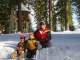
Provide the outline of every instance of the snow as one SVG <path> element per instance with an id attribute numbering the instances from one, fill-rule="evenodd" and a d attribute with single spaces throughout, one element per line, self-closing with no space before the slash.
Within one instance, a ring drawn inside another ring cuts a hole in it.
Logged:
<path id="1" fill-rule="evenodd" d="M 80 34 L 80 31 L 67 31 L 59 32 L 55 32 L 51 31 L 52 34 Z"/>
<path id="2" fill-rule="evenodd" d="M 35 13 L 33 9 L 32 10 L 30 14 L 29 13 L 29 18 L 31 23 L 31 27 L 33 31 L 35 31 L 37 27 L 37 21 L 35 21 L 34 16 L 35 18 L 34 13 Z"/>
<path id="3" fill-rule="evenodd" d="M 11 53 L 15 50 L 17 42 L 13 41 L 2 41 L 4 42 L 0 42 L 0 59 L 5 58 L 10 58 Z"/>
<path id="4" fill-rule="evenodd" d="M 6 59 L 4 60 L 8 59 L 9 60 L 11 56 L 11 54 L 16 48 L 16 46 L 19 41 L 19 35 L 17 34 L 1 34 L 0 37 L 0 60 L 2 60 Z M 27 37 L 29 36 L 25 34 L 26 36 Z M 26 38 L 26 39 L 27 39 L 27 38 Z"/>
<path id="5" fill-rule="evenodd" d="M 56 5 L 59 0 L 55 0 L 54 5 Z"/>
<path id="6" fill-rule="evenodd" d="M 52 37 L 52 38 L 51 42 L 50 42 L 52 46 L 51 47 L 42 49 L 37 51 L 36 60 L 80 60 L 80 34 L 77 34 L 79 32 L 76 33 L 75 31 L 76 34 L 72 34 L 71 35 L 69 31 L 69 33 L 67 32 L 61 32 L 63 33 L 59 32 L 53 32 Z M 0 60 L 2 60 L 6 59 L 4 60 L 8 59 L 9 60 L 10 58 L 11 53 L 15 50 L 16 46 L 16 45 L 19 41 L 19 35 L 17 34 L 8 34 L 4 35 L 4 34 L 0 36 Z M 27 34 L 26 37 L 27 38 L 28 38 Z M 70 32 L 72 33 L 74 32 Z"/>
<path id="7" fill-rule="evenodd" d="M 78 29 L 75 30 L 79 32 L 80 32 L 80 28 Z"/>

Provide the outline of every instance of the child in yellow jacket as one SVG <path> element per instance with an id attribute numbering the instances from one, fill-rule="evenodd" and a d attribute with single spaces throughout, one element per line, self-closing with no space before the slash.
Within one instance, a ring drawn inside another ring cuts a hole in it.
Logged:
<path id="1" fill-rule="evenodd" d="M 29 38 L 30 39 L 26 40 L 26 45 L 27 53 L 26 58 L 31 59 L 36 55 L 36 52 L 38 48 L 38 42 L 35 38 L 33 33 L 31 33 L 33 32 L 29 33 Z"/>

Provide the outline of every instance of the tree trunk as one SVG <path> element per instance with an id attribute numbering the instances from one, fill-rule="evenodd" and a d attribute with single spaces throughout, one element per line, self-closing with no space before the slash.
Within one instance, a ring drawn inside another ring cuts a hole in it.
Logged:
<path id="1" fill-rule="evenodd" d="M 14 13 L 15 10 L 12 6 L 11 10 L 10 21 L 9 25 L 10 23 L 10 31 L 9 29 L 10 33 L 11 33 L 15 32 L 14 31 L 15 26 L 14 23 L 15 20 Z"/>
<path id="2" fill-rule="evenodd" d="M 55 8 L 53 7 L 55 7 L 53 3 L 52 4 L 52 15 L 51 19 L 52 17 L 51 22 L 51 29 L 52 31 L 56 31 L 56 17 Z M 54 2 L 56 1 L 51 0 Z"/>
<path id="3" fill-rule="evenodd" d="M 17 11 L 18 17 L 18 31 L 24 32 L 23 31 L 23 20 L 21 8 L 21 4 L 22 3 L 18 2 L 18 13 Z"/>
<path id="4" fill-rule="evenodd" d="M 71 24 L 72 26 L 72 18 L 71 5 L 71 0 L 67 0 L 66 3 L 66 19 L 67 23 L 66 27 L 67 25 L 67 30 L 71 30 L 69 28 Z"/>
<path id="5" fill-rule="evenodd" d="M 49 0 L 49 19 L 48 23 L 50 26 L 51 31 L 52 29 L 52 0 Z"/>

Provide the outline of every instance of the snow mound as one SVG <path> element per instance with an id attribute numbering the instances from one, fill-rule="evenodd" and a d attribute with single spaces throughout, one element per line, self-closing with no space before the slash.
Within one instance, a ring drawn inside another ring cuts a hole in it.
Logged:
<path id="1" fill-rule="evenodd" d="M 3 58 L 10 58 L 10 54 L 15 50 L 13 48 L 0 46 L 0 59 Z"/>
<path id="2" fill-rule="evenodd" d="M 0 42 L 0 59 L 10 59 L 10 56 L 11 54 L 15 49 L 17 42 L 11 41 L 3 41 L 5 42 Z"/>

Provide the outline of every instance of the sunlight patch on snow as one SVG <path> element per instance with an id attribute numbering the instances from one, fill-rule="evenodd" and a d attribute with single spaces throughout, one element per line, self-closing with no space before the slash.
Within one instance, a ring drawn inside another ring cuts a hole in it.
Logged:
<path id="1" fill-rule="evenodd" d="M 14 45 L 18 43 L 17 41 L 2 41 L 4 42 L 0 42 L 0 46 L 7 46 L 13 44 L 14 44 Z"/>
<path id="2" fill-rule="evenodd" d="M 16 41 L 2 41 L 4 42 L 0 42 L 0 59 L 3 58 L 10 58 L 10 54 L 16 49 L 13 48 L 17 43 Z M 11 46 L 13 45 L 13 47 Z"/>

